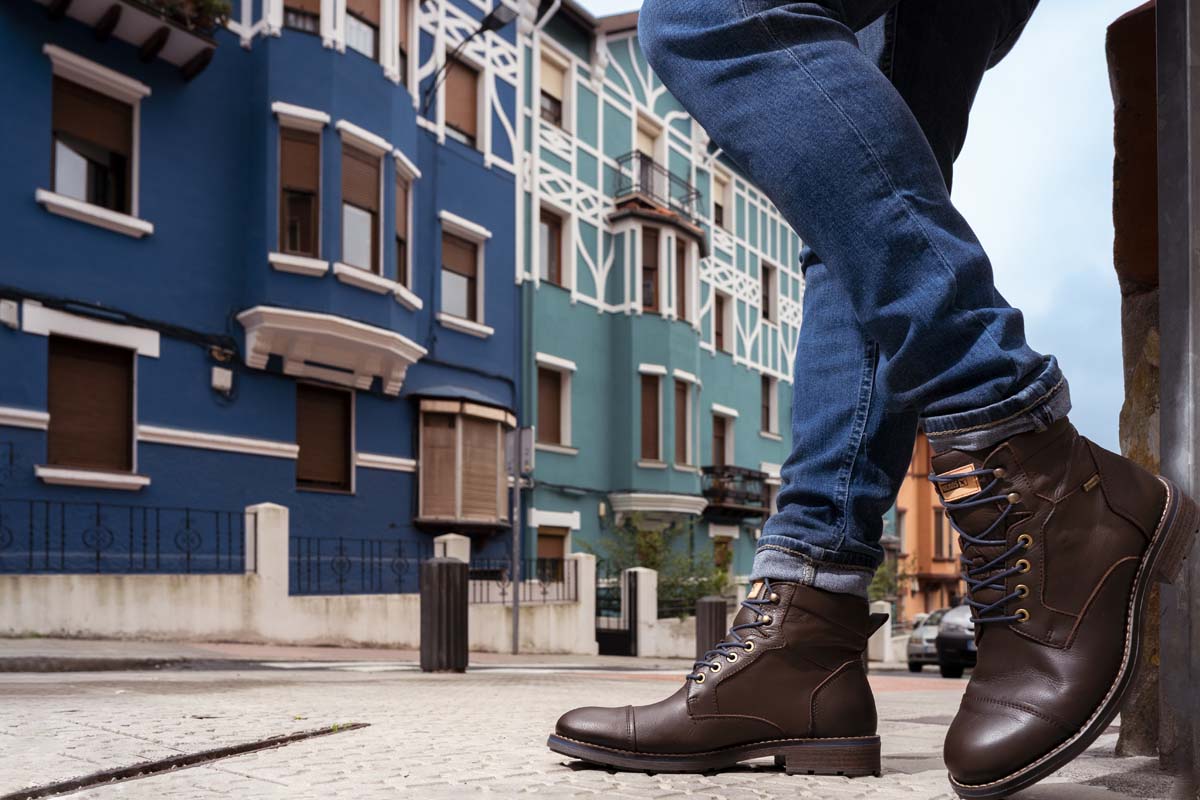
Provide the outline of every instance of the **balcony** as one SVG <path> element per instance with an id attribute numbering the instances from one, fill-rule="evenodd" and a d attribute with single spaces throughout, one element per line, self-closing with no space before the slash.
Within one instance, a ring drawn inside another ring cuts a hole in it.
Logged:
<path id="1" fill-rule="evenodd" d="M 643 153 L 635 151 L 626 154 L 617 159 L 619 170 L 614 195 L 615 202 L 620 207 L 628 204 L 676 215 L 690 227 L 697 227 L 696 207 L 699 197 L 699 190 Z"/>
<path id="2" fill-rule="evenodd" d="M 767 473 L 738 466 L 704 466 L 702 470 L 702 494 L 709 503 L 703 515 L 710 520 L 736 522 L 752 517 L 766 517 L 769 512 L 766 487 Z"/>
<path id="3" fill-rule="evenodd" d="M 139 48 L 139 58 L 146 63 L 158 57 L 178 67 L 185 80 L 191 80 L 206 68 L 211 60 L 217 44 L 210 35 L 228 19 L 231 7 L 227 0 L 50 0 L 45 3 L 51 19 L 70 17 L 94 29 L 95 38 L 100 41 L 115 38 Z"/>

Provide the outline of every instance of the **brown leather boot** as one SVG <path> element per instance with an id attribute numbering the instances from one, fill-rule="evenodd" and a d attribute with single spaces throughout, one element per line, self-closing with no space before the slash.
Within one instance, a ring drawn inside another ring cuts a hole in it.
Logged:
<path id="1" fill-rule="evenodd" d="M 1153 579 L 1174 580 L 1200 523 L 1200 509 L 1175 486 L 1083 438 L 1066 419 L 1044 431 L 1019 435 L 985 453 L 949 452 L 935 457 L 933 479 L 963 543 L 963 562 L 975 620 L 978 662 L 947 737 L 944 753 L 953 788 L 964 798 L 1000 798 L 1033 784 L 1071 761 L 1102 733 L 1117 713 L 1136 663 L 1146 595 Z"/>
<path id="2" fill-rule="evenodd" d="M 876 734 L 877 716 L 862 657 L 869 635 L 887 619 L 886 615 L 869 615 L 866 600 L 851 595 L 830 593 L 799 584 L 756 582 L 724 641 L 696 662 L 683 687 L 665 700 L 646 706 L 615 708 L 580 707 L 561 717 L 547 743 L 551 750 L 575 758 L 620 769 L 654 772 L 700 772 L 729 767 L 746 760 L 771 756 L 790 774 L 880 775 L 880 742 Z"/>

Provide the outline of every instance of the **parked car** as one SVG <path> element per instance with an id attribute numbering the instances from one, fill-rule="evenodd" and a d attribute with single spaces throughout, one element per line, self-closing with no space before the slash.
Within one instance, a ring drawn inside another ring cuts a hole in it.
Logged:
<path id="1" fill-rule="evenodd" d="M 974 634 L 974 624 L 970 621 L 974 611 L 968 606 L 962 605 L 947 611 L 941 618 L 936 639 L 937 662 L 942 676 L 949 678 L 961 678 L 966 667 L 975 667 L 977 655 Z"/>
<path id="2" fill-rule="evenodd" d="M 915 624 L 907 643 L 907 659 L 909 672 L 921 672 L 924 665 L 938 663 L 936 644 L 939 623 L 942 617 L 950 609 L 939 609 L 927 615 L 922 615 Z"/>

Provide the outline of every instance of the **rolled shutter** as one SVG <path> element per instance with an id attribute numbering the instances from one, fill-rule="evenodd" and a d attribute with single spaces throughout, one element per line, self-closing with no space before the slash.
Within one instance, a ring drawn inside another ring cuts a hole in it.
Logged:
<path id="1" fill-rule="evenodd" d="M 453 59 L 447 63 L 445 86 L 445 119 L 447 124 L 459 131 L 473 138 L 477 135 L 478 72 L 460 61 Z"/>
<path id="2" fill-rule="evenodd" d="M 298 484 L 312 487 L 347 490 L 351 489 L 352 417 L 353 395 L 349 392 L 297 383 L 296 438 L 299 449 L 296 468 Z"/>
<path id="3" fill-rule="evenodd" d="M 316 16 L 320 15 L 321 0 L 285 0 L 285 6 L 292 9 Z"/>
<path id="4" fill-rule="evenodd" d="M 50 420 L 47 436 L 47 459 L 50 464 L 104 470 L 131 471 L 133 467 L 133 374 L 135 353 L 129 350 L 52 335 L 49 342 L 48 369 L 48 408 Z"/>
<path id="5" fill-rule="evenodd" d="M 347 0 L 346 8 L 349 13 L 366 21 L 378 28 L 380 24 L 380 0 Z"/>
<path id="6" fill-rule="evenodd" d="M 343 146 L 343 175 L 342 180 L 343 200 L 365 210 L 377 212 L 379 204 L 380 180 L 380 161 L 378 157 L 374 157 L 348 146 Z"/>
<path id="7" fill-rule="evenodd" d="M 443 267 L 452 272 L 471 278 L 476 277 L 478 244 L 449 233 L 443 233 L 442 261 Z"/>
<path id="8" fill-rule="evenodd" d="M 554 62 L 545 59 L 541 60 L 541 91 L 561 102 L 565 96 L 565 84 L 566 78 L 564 70 Z"/>
<path id="9" fill-rule="evenodd" d="M 406 241 L 408 240 L 409 199 L 410 183 L 402 177 L 397 177 L 396 184 L 395 217 L 396 235 Z"/>
<path id="10" fill-rule="evenodd" d="M 319 135 L 312 132 L 282 128 L 280 134 L 280 167 L 282 188 L 317 193 L 319 185 Z"/>
<path id="11" fill-rule="evenodd" d="M 430 518 L 452 519 L 457 517 L 457 469 L 456 414 L 424 412 L 422 416 L 421 443 L 421 515 Z"/>
<path id="12" fill-rule="evenodd" d="M 714 316 L 713 320 L 715 344 L 718 351 L 725 351 L 725 300 L 723 295 L 716 293 L 714 299 Z"/>
<path id="13" fill-rule="evenodd" d="M 724 466 L 726 462 L 725 456 L 726 452 L 727 422 L 726 418 L 720 415 L 714 415 L 712 420 L 713 426 L 713 439 L 711 459 L 711 463 L 716 466 Z"/>
<path id="14" fill-rule="evenodd" d="M 504 517 L 501 513 L 500 425 L 494 421 L 463 415 L 460 420 L 463 427 L 462 518 L 484 521 L 494 521 Z"/>
<path id="15" fill-rule="evenodd" d="M 561 400 L 562 376 L 559 372 L 545 368 L 538 368 L 538 441 L 555 444 L 562 444 Z"/>
<path id="16" fill-rule="evenodd" d="M 132 152 L 132 139 L 133 111 L 131 105 L 56 76 L 53 80 L 52 122 L 55 131 L 67 134 L 100 146 L 109 151 L 128 157 Z"/>
<path id="17" fill-rule="evenodd" d="M 398 42 L 400 51 L 406 53 L 409 48 L 409 20 L 410 0 L 398 0 Z"/>
<path id="18" fill-rule="evenodd" d="M 656 460 L 660 459 L 659 446 L 659 381 L 657 376 L 651 375 L 641 375 L 641 458 L 649 460 Z"/>
<path id="19" fill-rule="evenodd" d="M 685 381 L 676 380 L 674 384 L 675 406 L 674 431 L 675 439 L 675 463 L 680 464 L 688 464 L 688 398 L 689 386 Z"/>

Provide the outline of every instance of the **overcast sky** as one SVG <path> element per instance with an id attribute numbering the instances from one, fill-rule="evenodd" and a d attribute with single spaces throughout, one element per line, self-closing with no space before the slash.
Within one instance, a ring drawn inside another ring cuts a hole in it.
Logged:
<path id="1" fill-rule="evenodd" d="M 973 111 L 968 143 L 956 166 L 954 200 L 975 229 L 993 259 L 998 287 L 1011 303 L 1025 312 L 1028 338 L 1034 349 L 1057 356 L 1070 381 L 1074 406 L 1072 418 L 1082 432 L 1108 448 L 1117 448 L 1118 417 L 1123 397 L 1119 318 L 1119 293 L 1112 265 L 1112 107 L 1104 50 L 1105 27 L 1120 14 L 1138 4 L 1135 0 L 1058 0 L 1042 3 L 1015 50 L 986 77 Z M 596 15 L 631 10 L 641 4 L 627 0 L 582 0 Z"/>

